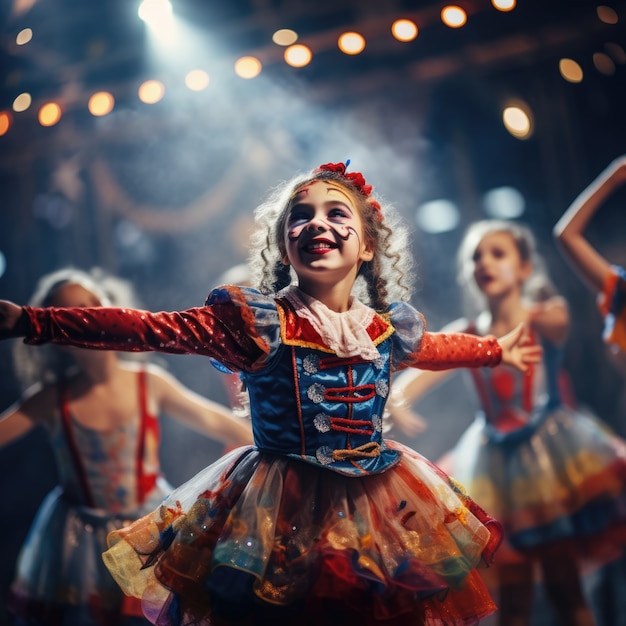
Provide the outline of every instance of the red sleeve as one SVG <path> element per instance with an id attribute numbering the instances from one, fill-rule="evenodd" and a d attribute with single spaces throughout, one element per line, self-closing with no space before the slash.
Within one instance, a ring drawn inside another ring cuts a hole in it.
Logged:
<path id="1" fill-rule="evenodd" d="M 493 367 L 499 364 L 502 358 L 502 349 L 495 336 L 487 336 L 483 337 L 465 333 L 435 333 L 425 332 L 421 341 L 419 348 L 414 354 L 410 355 L 412 360 L 411 366 L 421 369 L 430 370 L 442 370 L 454 368 L 480 367 L 485 366 Z"/>
<path id="2" fill-rule="evenodd" d="M 22 307 L 29 321 L 29 329 L 25 338 L 26 343 L 37 345 L 49 342 L 86 348 L 132 352 L 153 351 L 177 354 L 195 354 L 209 356 L 232 369 L 249 371 L 255 369 L 269 352 L 269 346 L 245 317 L 247 312 L 242 308 L 225 305 L 216 305 L 189 309 L 181 312 L 151 312 L 131 309 L 99 307 L 87 308 L 42 308 Z"/>

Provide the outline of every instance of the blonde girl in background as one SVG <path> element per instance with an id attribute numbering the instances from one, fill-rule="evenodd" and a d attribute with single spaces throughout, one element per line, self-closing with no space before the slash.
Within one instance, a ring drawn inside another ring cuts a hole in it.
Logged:
<path id="1" fill-rule="evenodd" d="M 172 489 L 161 472 L 159 460 L 160 433 L 159 416 L 164 413 L 206 436 L 232 446 L 252 442 L 250 424 L 236 418 L 226 408 L 187 389 L 161 367 L 143 360 L 122 359 L 118 353 L 59 346 L 35 347 L 17 343 L 15 353 L 16 370 L 25 388 L 24 396 L 0 415 L 0 446 L 7 446 L 38 425 L 47 431 L 56 462 L 59 484 L 46 498 L 40 507 L 21 552 L 8 604 L 20 623 L 53 626 L 146 624 L 139 603 L 126 597 L 104 565 L 101 555 L 106 548 L 106 535 L 153 510 Z M 96 270 L 89 272 L 68 268 L 41 277 L 30 304 L 40 307 L 104 307 L 114 302 L 119 306 L 134 302 L 130 284 Z"/>
<path id="2" fill-rule="evenodd" d="M 561 389 L 561 358 L 569 327 L 569 312 L 565 300 L 554 292 L 535 249 L 534 237 L 523 224 L 487 219 L 470 225 L 458 251 L 461 284 L 467 287 L 480 312 L 472 319 L 459 319 L 443 329 L 501 335 L 523 323 L 527 329 L 525 344 L 543 346 L 543 361 L 522 374 L 505 365 L 471 371 L 482 410 L 441 463 L 444 470 L 461 482 L 480 506 L 504 524 L 505 542 L 491 571 L 500 609 L 496 617 L 502 626 L 525 626 L 530 623 L 536 566 L 552 608 L 562 626 L 587 626 L 595 623 L 581 586 L 580 557 L 609 558 L 623 545 L 626 516 L 626 444 L 594 420 L 564 404 Z M 397 376 L 389 408 L 395 420 L 411 420 L 413 403 L 444 380 L 448 372 L 407 371 Z"/>

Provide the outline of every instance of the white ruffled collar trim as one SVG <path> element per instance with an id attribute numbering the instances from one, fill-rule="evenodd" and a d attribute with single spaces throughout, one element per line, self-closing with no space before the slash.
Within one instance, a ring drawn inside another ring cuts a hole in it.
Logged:
<path id="1" fill-rule="evenodd" d="M 375 311 L 365 305 L 355 298 L 351 296 L 349 310 L 339 313 L 332 310 L 318 300 L 306 294 L 295 286 L 291 286 L 281 293 L 293 306 L 298 316 L 309 321 L 327 346 L 333 350 L 339 357 L 346 358 L 358 356 L 368 361 L 373 361 L 379 358 L 380 354 L 366 330 L 375 316 Z"/>

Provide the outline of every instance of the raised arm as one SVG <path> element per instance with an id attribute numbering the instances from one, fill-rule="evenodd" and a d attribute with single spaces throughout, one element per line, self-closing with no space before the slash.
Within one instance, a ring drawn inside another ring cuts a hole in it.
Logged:
<path id="1" fill-rule="evenodd" d="M 221 442 L 227 446 L 247 445 L 253 442 L 251 423 L 243 418 L 236 417 L 229 409 L 222 405 L 198 394 L 186 387 L 175 378 L 158 366 L 151 365 L 149 369 L 149 380 L 155 398 L 159 405 L 159 409 L 178 421 L 210 438 Z"/>
<path id="2" fill-rule="evenodd" d="M 584 235 L 584 231 L 595 212 L 615 190 L 626 182 L 626 154 L 614 160 L 575 200 L 559 220 L 553 229 L 553 233 L 568 259 L 581 278 L 594 292 L 598 293 L 602 291 L 606 280 L 611 271 L 611 265 L 588 241 Z"/>

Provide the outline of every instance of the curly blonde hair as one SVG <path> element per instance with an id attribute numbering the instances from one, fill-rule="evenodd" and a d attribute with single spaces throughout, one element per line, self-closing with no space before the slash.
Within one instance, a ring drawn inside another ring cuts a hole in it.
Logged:
<path id="1" fill-rule="evenodd" d="M 371 205 L 371 197 L 367 196 L 340 173 L 326 170 L 315 170 L 307 174 L 301 174 L 278 186 L 273 190 L 268 199 L 255 210 L 255 229 L 251 238 L 251 251 L 249 259 L 252 285 L 265 294 L 274 294 L 294 282 L 295 276 L 289 266 L 282 263 L 284 256 L 284 233 L 290 199 L 299 188 L 314 181 L 332 181 L 340 185 L 350 194 L 359 210 L 363 223 L 365 239 L 373 243 L 374 255 L 372 260 L 362 265 L 355 285 L 354 294 L 377 311 L 385 311 L 392 301 L 407 301 L 411 298 L 413 262 L 409 246 L 408 229 L 392 205 L 377 199 L 381 207 L 380 212 Z"/>

